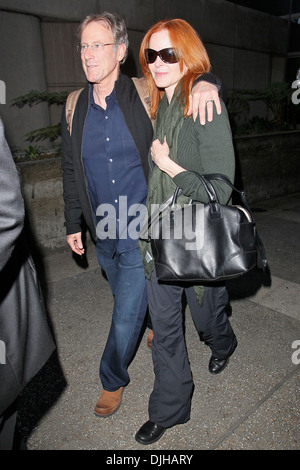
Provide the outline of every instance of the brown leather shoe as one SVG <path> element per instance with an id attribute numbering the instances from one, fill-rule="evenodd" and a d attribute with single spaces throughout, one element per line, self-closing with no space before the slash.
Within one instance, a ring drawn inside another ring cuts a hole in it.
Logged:
<path id="1" fill-rule="evenodd" d="M 153 336 L 154 336 L 153 331 L 154 330 L 150 329 L 149 330 L 147 341 L 147 345 L 150 350 L 152 346 Z"/>
<path id="2" fill-rule="evenodd" d="M 120 387 L 118 390 L 111 392 L 104 390 L 101 393 L 94 410 L 95 415 L 101 417 L 106 417 L 110 416 L 118 410 L 121 404 L 122 399 L 122 395 L 124 387 Z"/>

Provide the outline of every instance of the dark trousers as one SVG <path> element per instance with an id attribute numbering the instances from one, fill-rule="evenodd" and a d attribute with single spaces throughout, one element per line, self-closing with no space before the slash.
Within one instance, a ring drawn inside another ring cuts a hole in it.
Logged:
<path id="1" fill-rule="evenodd" d="M 182 311 L 182 300 L 183 290 L 185 292 L 192 317 L 199 335 L 210 347 L 213 355 L 221 360 L 231 354 L 236 344 L 236 339 L 226 313 L 228 302 L 228 294 L 225 286 L 211 287 L 205 287 L 204 299 L 202 305 L 198 304 L 193 287 L 185 288 L 175 285 L 158 283 L 154 272 L 147 284 L 149 308 L 153 327 L 154 335 L 152 346 L 152 354 L 155 376 L 154 387 L 149 400 L 149 420 L 167 428 L 174 425 L 186 422 L 190 418 L 191 399 L 194 386 L 184 337 Z"/>

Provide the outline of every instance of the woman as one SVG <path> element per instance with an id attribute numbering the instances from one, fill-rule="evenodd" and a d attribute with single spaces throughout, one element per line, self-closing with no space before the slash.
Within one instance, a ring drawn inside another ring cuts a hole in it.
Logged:
<path id="1" fill-rule="evenodd" d="M 151 204 L 160 204 L 173 193 L 177 185 L 183 189 L 183 195 L 179 197 L 182 205 L 191 199 L 203 202 L 209 202 L 206 193 L 193 171 L 203 174 L 212 173 L 223 173 L 233 182 L 235 167 L 231 133 L 227 114 L 223 102 L 221 115 L 215 115 L 213 121 L 202 127 L 198 120 L 187 117 L 191 87 L 196 77 L 211 70 L 209 60 L 203 44 L 191 26 L 182 19 L 161 21 L 152 27 L 144 37 L 140 51 L 140 62 L 150 90 L 151 108 L 152 116 L 156 118 L 153 143 L 151 149 L 150 170 L 147 205 L 149 214 Z M 147 280 L 149 305 L 154 334 L 152 349 L 155 377 L 154 387 L 149 400 L 149 420 L 140 428 L 135 437 L 140 444 L 150 444 L 158 440 L 169 427 L 185 422 L 190 418 L 191 399 L 193 388 L 193 381 L 186 349 L 182 325 L 182 295 L 184 291 L 197 330 L 202 339 L 211 347 L 212 354 L 209 366 L 210 373 L 218 373 L 223 370 L 237 344 L 235 336 L 226 314 L 228 296 L 225 285 L 183 287 L 177 284 L 158 283 L 150 245 L 141 241 L 141 247 Z M 221 203 L 227 203 L 231 195 L 230 188 L 226 185 L 216 181 L 214 185 Z"/>

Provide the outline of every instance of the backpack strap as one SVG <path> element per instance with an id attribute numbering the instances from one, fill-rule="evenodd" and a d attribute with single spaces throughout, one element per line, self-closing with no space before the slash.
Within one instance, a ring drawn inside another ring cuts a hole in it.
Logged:
<path id="1" fill-rule="evenodd" d="M 81 89 L 71 92 L 68 96 L 66 102 L 66 116 L 67 128 L 71 136 L 72 130 L 72 125 L 73 117 L 78 98 L 83 89 L 82 87 Z"/>
<path id="2" fill-rule="evenodd" d="M 146 80 L 144 77 L 140 78 L 133 77 L 132 79 L 144 107 L 151 121 L 152 125 L 154 125 L 154 121 L 151 117 L 150 110 L 150 99 L 148 91 L 146 84 Z M 81 89 L 71 92 L 68 96 L 66 102 L 66 116 L 67 128 L 71 136 L 72 130 L 72 125 L 73 117 L 78 98 L 83 89 L 82 87 Z"/>
<path id="3" fill-rule="evenodd" d="M 132 77 L 132 79 L 134 83 L 140 98 L 148 115 L 150 120 L 151 120 L 152 126 L 154 125 L 154 121 L 151 117 L 150 108 L 150 98 L 147 86 L 145 77 L 140 78 Z"/>

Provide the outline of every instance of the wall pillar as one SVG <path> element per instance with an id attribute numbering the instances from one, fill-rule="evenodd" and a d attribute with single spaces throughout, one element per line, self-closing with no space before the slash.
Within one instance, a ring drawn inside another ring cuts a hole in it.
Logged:
<path id="1" fill-rule="evenodd" d="M 4 123 L 6 137 L 13 150 L 20 148 L 21 149 L 28 146 L 25 135 L 32 130 L 49 125 L 49 112 L 47 104 L 43 103 L 32 107 L 26 106 L 20 109 L 16 107 L 11 107 L 11 103 L 14 98 L 25 94 L 32 90 L 43 91 L 47 89 L 46 82 L 40 21 L 36 16 L 1 11 L 0 18 L 0 29 L 1 33 L 0 50 L 1 64 L 6 64 L 0 68 L 0 80 L 5 83 L 5 87 L 6 97 L 5 104 L 0 104 L 0 114 Z"/>

